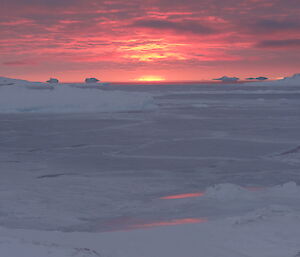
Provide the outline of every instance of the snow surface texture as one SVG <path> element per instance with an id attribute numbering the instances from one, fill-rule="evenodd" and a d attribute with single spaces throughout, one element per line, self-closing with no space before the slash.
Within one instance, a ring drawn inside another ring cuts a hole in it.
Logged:
<path id="1" fill-rule="evenodd" d="M 0 113 L 75 113 L 98 112 L 132 111 L 149 110 L 155 109 L 156 107 L 150 94 L 142 93 L 133 93 L 104 91 L 98 88 L 87 88 L 71 87 L 67 85 L 48 86 L 43 84 L 39 85 L 34 88 L 26 87 L 29 84 L 18 82 L 13 85 L 11 85 L 0 87 Z"/>
<path id="2" fill-rule="evenodd" d="M 157 256 L 180 257 L 186 256 L 193 257 L 206 256 L 239 257 L 243 256 L 258 257 L 294 257 L 298 256 L 300 249 L 299 241 L 300 237 L 300 218 L 299 205 L 297 210 L 290 207 L 298 202 L 292 204 L 276 205 L 267 205 L 239 216 L 197 224 L 181 225 L 158 228 L 131 230 L 121 232 L 99 233 L 89 233 L 77 232 L 69 233 L 26 230 L 16 230 L 0 229 L 0 251 L 3 256 L 22 257 L 69 257 L 73 256 L 84 257 L 94 257 L 99 256 L 106 257 L 153 257 Z M 225 200 L 222 204 L 231 205 L 232 198 L 239 199 L 256 201 L 267 196 L 297 199 L 299 204 L 300 195 L 300 187 L 291 182 L 284 185 L 266 189 L 262 192 L 248 192 L 241 196 L 241 192 L 246 190 L 233 185 L 218 185 L 206 190 L 209 197 Z"/>
<path id="3" fill-rule="evenodd" d="M 0 113 L 0 256 L 9 257 L 184 257 L 300 257 L 300 183 L 299 170 L 300 124 L 299 115 L 300 101 L 299 84 L 262 87 L 261 83 L 223 85 L 113 85 L 106 87 L 80 84 L 55 86 L 42 84 L 21 83 L 17 85 L 8 85 L 3 82 L 0 91 L 7 89 L 6 97 L 13 97 L 16 89 L 33 101 L 40 97 L 49 102 L 43 94 L 60 94 L 64 100 L 71 96 L 85 106 L 87 100 L 80 100 L 81 93 L 90 99 L 96 99 L 92 95 L 111 97 L 118 94 L 121 98 L 131 96 L 143 99 L 150 96 L 151 103 L 159 108 L 153 111 L 124 112 L 123 107 L 119 110 L 103 112 L 90 108 L 84 113 L 66 112 L 56 115 L 38 111 Z"/>

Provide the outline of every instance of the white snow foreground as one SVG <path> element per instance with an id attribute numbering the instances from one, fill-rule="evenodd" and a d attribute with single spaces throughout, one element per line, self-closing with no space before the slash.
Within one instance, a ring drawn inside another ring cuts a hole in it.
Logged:
<path id="1" fill-rule="evenodd" d="M 98 112 L 132 111 L 139 110 L 149 110 L 157 108 L 151 95 L 147 93 L 133 92 L 110 91 L 102 90 L 98 88 L 84 88 L 64 86 L 59 86 L 55 87 L 49 86 L 38 86 L 35 88 L 28 88 L 30 84 L 4 86 L 0 87 L 0 113 L 75 113 Z"/>
<path id="2" fill-rule="evenodd" d="M 247 201 L 261 201 L 270 197 L 286 199 L 280 206 L 267 203 L 265 207 L 248 211 L 237 216 L 225 217 L 199 224 L 190 224 L 124 231 L 99 233 L 75 232 L 71 233 L 44 231 L 19 230 L 0 228 L 0 250 L 1 256 L 10 257 L 94 257 L 99 256 L 108 257 L 218 257 L 297 257 L 300 253 L 300 216 L 299 207 L 300 187 L 291 182 L 283 185 L 256 191 L 250 191 L 241 187 L 230 184 L 218 185 L 207 189 L 204 196 L 208 199 L 221 201 L 230 208 L 235 199 Z"/>

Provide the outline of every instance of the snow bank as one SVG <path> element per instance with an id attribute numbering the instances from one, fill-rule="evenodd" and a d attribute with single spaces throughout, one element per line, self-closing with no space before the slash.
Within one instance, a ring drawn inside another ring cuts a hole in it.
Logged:
<path id="1" fill-rule="evenodd" d="M 298 165 L 300 162 L 300 145 L 297 145 L 299 146 L 290 149 L 284 152 L 267 157 L 267 159 L 272 159 L 287 163 L 288 163 L 291 165 Z"/>
<path id="2" fill-rule="evenodd" d="M 279 197 L 298 198 L 300 197 L 300 186 L 299 186 L 294 182 L 291 182 L 280 185 L 267 189 L 266 193 L 271 195 L 275 197 Z"/>
<path id="3" fill-rule="evenodd" d="M 294 74 L 294 75 L 290 77 L 285 77 L 284 79 L 277 81 L 285 85 L 297 85 L 297 86 L 299 85 L 300 87 L 300 73 L 296 74 Z"/>
<path id="4" fill-rule="evenodd" d="M 300 86 L 300 73 L 296 74 L 292 75 L 294 76 L 286 77 L 284 78 L 279 80 L 255 83 L 255 85 L 274 85 L 291 86 Z"/>
<path id="5" fill-rule="evenodd" d="M 274 218 L 286 218 L 290 217 L 297 218 L 295 219 L 300 218 L 300 216 L 291 208 L 286 206 L 278 205 L 270 205 L 265 207 L 257 209 L 246 214 L 241 216 L 230 218 L 227 219 L 234 225 L 244 225 L 257 222 L 265 221 Z"/>
<path id="6" fill-rule="evenodd" d="M 225 184 L 221 184 L 210 187 L 205 191 L 205 197 L 219 199 L 225 200 L 223 199 L 232 199 L 244 197 L 248 197 L 249 196 L 249 192 L 244 188 L 241 187 L 237 185 L 227 183 Z"/>
<path id="7" fill-rule="evenodd" d="M 207 188 L 204 194 L 205 198 L 212 198 L 216 199 L 225 200 L 244 199 L 245 200 L 249 199 L 253 199 L 264 196 L 262 197 L 285 198 L 300 198 L 300 187 L 294 182 L 289 182 L 284 184 L 268 188 L 249 189 L 232 184 L 227 183 L 223 184 L 220 184 Z"/>
<path id="8" fill-rule="evenodd" d="M 98 88 L 78 88 L 60 85 L 56 87 L 45 88 L 40 86 L 35 89 L 27 88 L 27 82 L 25 86 L 13 85 L 0 87 L 0 113 L 74 113 L 97 112 L 133 111 L 136 110 L 147 110 L 157 108 L 150 94 L 144 93 L 132 93 L 117 91 L 105 91 Z"/>
<path id="9" fill-rule="evenodd" d="M 43 85 L 43 83 L 39 82 L 31 82 L 26 80 L 14 79 L 4 77 L 0 77 L 0 86 L 15 85 Z"/>

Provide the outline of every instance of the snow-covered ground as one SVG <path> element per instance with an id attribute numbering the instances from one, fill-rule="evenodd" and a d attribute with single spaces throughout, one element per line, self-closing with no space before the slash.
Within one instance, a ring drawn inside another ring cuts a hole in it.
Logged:
<path id="1" fill-rule="evenodd" d="M 157 108 L 156 107 L 151 96 L 147 93 L 131 92 L 107 91 L 103 85 L 93 84 L 86 85 L 82 84 L 57 84 L 53 85 L 45 83 L 37 83 L 30 84 L 30 82 L 0 78 L 0 113 L 86 113 L 109 112 L 134 111 L 143 111 Z"/>
<path id="2" fill-rule="evenodd" d="M 300 256 L 300 115 L 300 83 L 274 82 L 225 85 L 112 85 L 107 87 L 79 85 L 49 85 L 0 78 L 0 257 L 87 257 L 91 256 L 116 257 L 289 257 Z"/>

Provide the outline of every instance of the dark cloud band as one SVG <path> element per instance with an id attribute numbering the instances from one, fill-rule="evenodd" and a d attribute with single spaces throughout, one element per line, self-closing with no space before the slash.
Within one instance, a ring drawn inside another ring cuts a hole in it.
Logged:
<path id="1" fill-rule="evenodd" d="M 300 48 L 300 37 L 299 39 L 295 39 L 279 40 L 265 40 L 260 42 L 256 44 L 257 47 L 264 48 L 293 48 L 295 47 Z"/>

